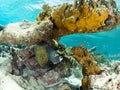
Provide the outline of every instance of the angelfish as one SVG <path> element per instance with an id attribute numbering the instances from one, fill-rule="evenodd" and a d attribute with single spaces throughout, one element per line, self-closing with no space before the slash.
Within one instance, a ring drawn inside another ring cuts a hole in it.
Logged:
<path id="1" fill-rule="evenodd" d="M 62 61 L 63 59 L 63 57 L 58 54 L 60 53 L 56 52 L 58 51 L 52 50 L 50 51 L 49 52 L 49 60 L 52 61 L 53 64 L 56 64 Z"/>

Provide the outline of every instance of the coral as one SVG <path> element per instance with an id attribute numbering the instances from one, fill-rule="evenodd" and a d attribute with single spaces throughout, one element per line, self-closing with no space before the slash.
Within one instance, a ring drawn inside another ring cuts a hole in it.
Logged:
<path id="1" fill-rule="evenodd" d="M 90 79 L 89 80 L 89 75 L 99 74 L 101 71 L 101 69 L 97 64 L 92 56 L 91 56 L 86 48 L 83 48 L 83 46 L 81 44 L 80 47 L 73 47 L 71 50 L 73 54 L 73 56 L 83 68 L 82 71 L 83 75 L 82 84 L 82 88 L 83 90 L 87 90 L 91 88 L 92 87 L 91 84 L 92 86 Z"/>
<path id="2" fill-rule="evenodd" d="M 17 23 L 8 24 L 2 31 L 0 35 L 0 40 L 4 42 L 2 43 L 21 44 L 25 44 L 30 45 L 37 44 L 42 41 L 45 40 L 43 41 L 50 39 L 58 39 L 62 36 L 75 33 L 79 33 L 98 32 L 104 30 L 110 30 L 116 27 L 120 22 L 120 13 L 117 9 L 113 0 L 109 1 L 105 1 L 105 3 L 102 1 L 85 1 L 87 0 L 80 1 L 75 0 L 74 3 L 74 5 L 66 3 L 59 5 L 55 7 L 51 7 L 47 5 L 48 4 L 43 5 L 43 11 L 37 16 L 36 21 L 38 22 L 33 23 L 26 21 L 21 22 Z"/>
<path id="3" fill-rule="evenodd" d="M 57 89 L 59 90 L 73 90 L 66 84 L 64 84 Z"/>
<path id="4" fill-rule="evenodd" d="M 106 56 L 101 53 L 95 52 L 93 53 L 91 53 L 95 60 L 96 61 L 99 63 L 104 63 L 109 62 L 109 61 Z"/>
<path id="5" fill-rule="evenodd" d="M 35 57 L 39 65 L 42 67 L 46 65 L 48 61 L 49 56 L 48 52 L 47 52 L 45 47 L 39 45 L 39 46 L 35 48 L 34 53 L 35 51 Z"/>
<path id="6" fill-rule="evenodd" d="M 119 22 L 118 23 L 119 19 L 118 15 L 120 17 L 119 12 L 116 8 L 116 4 L 113 0 L 109 1 L 104 1 L 107 3 L 105 3 L 101 1 L 88 1 L 84 0 L 80 1 L 74 0 L 74 5 L 73 5 L 66 3 L 63 4 L 58 6 L 59 7 L 54 7 L 50 9 L 50 8 L 48 5 L 49 9 L 45 10 L 43 8 L 43 12 L 41 12 L 37 18 L 37 22 L 42 21 L 40 20 L 45 20 L 47 18 L 52 21 L 54 25 L 54 29 L 52 33 L 51 38 L 59 38 L 61 36 L 76 33 L 96 32 L 98 32 L 102 30 L 109 30 L 115 28 L 115 27 Z M 51 12 L 51 15 L 50 13 L 46 15 L 45 15 L 41 17 L 40 15 L 44 12 L 47 12 L 45 13 Z M 109 8 L 111 7 L 115 8 L 113 9 Z M 112 17 L 112 18 L 109 17 L 113 16 Z M 112 24 L 112 25 L 110 24 L 111 22 Z M 44 19 L 39 19 L 42 18 Z M 117 16 L 116 14 L 117 12 Z"/>
<path id="7" fill-rule="evenodd" d="M 48 4 L 44 4 L 42 8 L 43 9 L 43 13 L 42 11 L 37 17 L 36 19 L 37 21 L 48 20 L 46 19 L 50 18 L 51 10 L 50 6 Z"/>
<path id="8" fill-rule="evenodd" d="M 20 51 L 19 54 L 13 49 L 12 50 L 12 54 L 13 60 L 11 61 L 12 67 L 11 73 L 17 75 L 21 75 L 26 78 L 31 78 L 29 77 L 33 76 L 44 81 L 48 84 L 49 84 L 46 88 L 50 87 L 53 85 L 58 85 L 60 80 L 63 77 L 69 75 L 68 69 L 67 70 L 65 69 L 71 67 L 73 63 L 72 61 L 77 59 L 78 63 L 82 66 L 82 72 L 83 76 L 82 83 L 82 90 L 89 90 L 92 88 L 92 84 L 90 76 L 91 75 L 101 74 L 101 69 L 94 59 L 92 55 L 90 54 L 89 54 L 88 50 L 81 45 L 80 47 L 73 47 L 70 52 L 64 49 L 67 49 L 63 46 L 65 45 L 60 45 L 55 39 L 65 35 L 76 33 L 98 32 L 102 30 L 109 30 L 113 28 L 118 24 L 120 23 L 120 13 L 116 8 L 116 3 L 112 0 L 108 1 L 102 0 L 96 1 L 98 0 L 74 0 L 74 5 L 69 4 L 65 3 L 56 7 L 51 7 L 47 5 L 48 4 L 43 5 L 43 12 L 42 12 L 36 17 L 37 22 L 32 23 L 27 21 L 9 24 L 5 27 L 1 27 L 0 38 L 1 42 L 3 43 L 20 44 L 32 45 L 37 44 L 39 44 L 32 47 L 29 47 L 25 49 Z M 119 67 L 114 67 L 116 73 L 119 73 Z M 94 51 L 94 47 L 90 52 Z M 80 67 L 78 70 L 81 71 Z M 119 87 L 119 82 L 118 85 Z"/>
<path id="9" fill-rule="evenodd" d="M 49 36 L 51 33 L 51 31 L 53 27 L 53 23 L 51 21 L 47 20 L 46 21 L 42 21 L 38 23 L 34 23 L 27 21 L 20 22 L 8 24 L 0 33 L 0 39 L 2 43 L 18 44 L 22 44 L 31 45 L 36 44 L 42 41 L 43 40 L 47 40 Z"/>
<path id="10" fill-rule="evenodd" d="M 81 66 L 82 64 L 82 66 L 84 70 L 83 74 L 84 72 L 84 75 L 97 74 L 101 71 L 101 69 L 97 64 L 92 56 L 91 56 L 86 48 L 83 48 L 83 46 L 81 44 L 80 47 L 73 47 L 72 49 L 73 55 L 77 61 L 78 61 Z"/>
<path id="11" fill-rule="evenodd" d="M 84 76 L 82 80 L 82 90 L 88 90 L 92 88 L 92 85 L 91 80 L 88 76 Z"/>

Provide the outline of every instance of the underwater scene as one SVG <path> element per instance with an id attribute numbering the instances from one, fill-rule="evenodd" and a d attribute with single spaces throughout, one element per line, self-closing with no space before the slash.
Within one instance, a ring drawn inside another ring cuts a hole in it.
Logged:
<path id="1" fill-rule="evenodd" d="M 120 0 L 0 0 L 0 90 L 120 90 Z"/>

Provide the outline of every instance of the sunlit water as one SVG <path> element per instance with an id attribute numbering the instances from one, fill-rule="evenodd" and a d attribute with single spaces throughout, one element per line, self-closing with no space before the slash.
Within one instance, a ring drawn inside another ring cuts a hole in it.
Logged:
<path id="1" fill-rule="evenodd" d="M 72 0 L 0 0 L 0 24 L 5 25 L 9 24 L 8 23 L 21 21 L 25 19 L 32 21 L 35 21 L 35 19 L 38 14 L 42 9 L 42 5 L 46 3 L 52 6 L 63 3 L 63 2 L 67 2 L 71 3 L 74 1 Z M 110 31 L 97 33 L 91 34 L 77 34 L 63 37 L 60 39 L 60 43 L 62 43 L 66 44 L 67 47 L 78 46 L 79 44 L 83 44 L 88 48 L 93 48 L 91 47 L 95 46 L 97 47 L 97 51 L 101 52 L 106 55 L 111 56 L 115 56 L 113 55 L 120 56 L 120 26 L 114 29 L 116 30 L 112 30 Z M 120 0 L 116 0 L 117 2 L 118 8 L 120 11 Z"/>

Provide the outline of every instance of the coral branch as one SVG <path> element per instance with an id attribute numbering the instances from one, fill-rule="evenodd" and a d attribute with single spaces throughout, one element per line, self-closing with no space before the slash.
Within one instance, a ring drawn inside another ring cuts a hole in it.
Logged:
<path id="1" fill-rule="evenodd" d="M 92 56 L 91 56 L 86 48 L 83 48 L 82 44 L 80 47 L 74 47 L 72 48 L 73 56 L 83 68 L 82 71 L 83 75 L 82 84 L 82 90 L 89 90 L 92 86 L 91 87 L 92 84 L 90 78 L 89 80 L 89 75 L 98 74 L 101 72 L 101 69 L 97 64 Z"/>
<path id="2" fill-rule="evenodd" d="M 78 7 L 77 6 L 77 0 L 74 0 L 74 8 Z"/>

